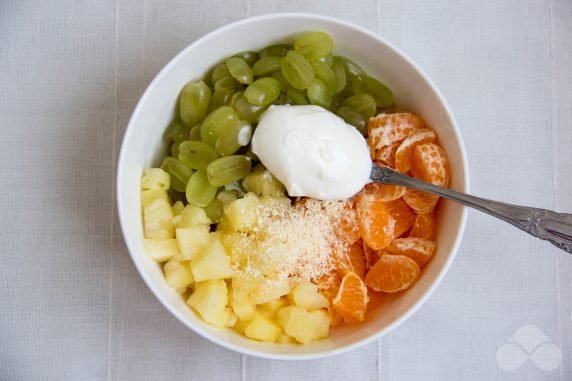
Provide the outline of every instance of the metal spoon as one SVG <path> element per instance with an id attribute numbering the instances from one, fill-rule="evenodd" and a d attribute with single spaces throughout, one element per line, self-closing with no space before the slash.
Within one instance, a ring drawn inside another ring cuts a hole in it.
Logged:
<path id="1" fill-rule="evenodd" d="M 371 180 L 385 184 L 398 185 L 434 194 L 473 208 L 509 223 L 533 236 L 549 242 L 572 255 L 572 214 L 558 213 L 549 210 L 508 204 L 476 197 L 431 184 L 399 173 L 391 169 L 374 165 L 370 176 Z"/>

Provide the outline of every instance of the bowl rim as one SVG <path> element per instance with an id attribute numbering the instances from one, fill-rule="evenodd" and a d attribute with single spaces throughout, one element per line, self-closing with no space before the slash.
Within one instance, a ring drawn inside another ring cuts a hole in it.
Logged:
<path id="1" fill-rule="evenodd" d="M 243 347 L 219 338 L 191 323 L 162 297 L 151 279 L 147 276 L 135 255 L 136 250 L 132 239 L 126 236 L 124 227 L 127 223 L 122 201 L 120 187 L 126 153 L 126 143 L 135 130 L 134 121 L 148 98 L 162 78 L 181 57 L 203 41 L 243 25 L 270 19 L 289 19 L 289 18 L 324 21 L 350 28 L 367 35 L 385 45 L 406 62 L 418 73 L 436 95 L 438 100 L 442 105 L 453 128 L 453 133 L 458 144 L 462 163 L 464 182 L 462 191 L 468 193 L 470 180 L 467 156 L 465 146 L 456 120 L 447 102 L 434 83 L 417 64 L 399 49 L 379 35 L 359 25 L 333 17 L 313 13 L 295 12 L 284 12 L 280 13 L 265 14 L 241 19 L 212 30 L 189 44 L 172 58 L 155 76 L 139 99 L 129 119 L 122 141 L 118 157 L 116 175 L 116 194 L 119 222 L 123 238 L 131 258 L 139 274 L 152 293 L 168 311 L 184 325 L 200 336 L 223 347 L 239 353 L 266 359 L 279 360 L 308 360 L 321 359 L 341 354 L 359 348 L 379 339 L 400 325 L 412 316 L 430 297 L 441 283 L 457 254 L 465 230 L 468 212 L 466 207 L 462 206 L 460 223 L 450 255 L 438 273 L 435 279 L 419 299 L 409 309 L 393 322 L 376 333 L 348 345 L 315 353 L 297 354 L 272 353 Z"/>

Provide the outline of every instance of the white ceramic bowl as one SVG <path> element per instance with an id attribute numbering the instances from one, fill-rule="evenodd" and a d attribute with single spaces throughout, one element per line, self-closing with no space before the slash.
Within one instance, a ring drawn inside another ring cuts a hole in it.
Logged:
<path id="1" fill-rule="evenodd" d="M 166 284 L 160 267 L 145 256 L 142 246 L 143 235 L 139 193 L 139 187 L 142 168 L 158 165 L 165 148 L 162 141 L 163 131 L 173 117 L 177 97 L 184 84 L 191 80 L 201 78 L 211 67 L 238 51 L 259 49 L 269 44 L 292 40 L 303 31 L 325 30 L 333 37 L 335 53 L 347 56 L 362 66 L 370 75 L 383 81 L 393 90 L 397 104 L 421 115 L 438 134 L 440 141 L 450 158 L 452 175 L 451 188 L 466 192 L 469 184 L 466 154 L 458 127 L 443 97 L 423 72 L 401 52 L 377 35 L 358 26 L 332 18 L 310 14 L 289 13 L 259 16 L 239 21 L 215 30 L 191 44 L 168 63 L 149 85 L 134 111 L 124 137 L 119 158 L 117 176 L 118 213 L 125 241 L 136 267 L 149 288 L 170 312 L 190 329 L 208 339 L 225 347 L 245 354 L 274 359 L 314 359 L 341 353 L 366 344 L 377 339 L 399 325 L 421 306 L 438 285 L 452 262 L 463 234 L 467 211 L 459 205 L 443 201 L 439 211 L 438 221 L 437 253 L 425 268 L 419 281 L 405 293 L 388 296 L 381 307 L 368 314 L 365 323 L 332 329 L 330 339 L 307 345 L 287 345 L 259 343 L 245 338 L 231 331 L 214 328 L 201 321 L 178 294 Z"/>

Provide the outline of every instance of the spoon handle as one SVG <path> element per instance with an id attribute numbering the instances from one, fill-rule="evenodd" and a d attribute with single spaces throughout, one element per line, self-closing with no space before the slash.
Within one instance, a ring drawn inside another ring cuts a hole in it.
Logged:
<path id="1" fill-rule="evenodd" d="M 374 165 L 372 169 L 371 180 L 383 183 L 403 186 L 434 194 L 473 208 L 509 223 L 533 236 L 549 242 L 572 255 L 572 214 L 558 213 L 549 210 L 515 205 L 480 198 L 431 184 L 399 173 L 391 169 Z"/>

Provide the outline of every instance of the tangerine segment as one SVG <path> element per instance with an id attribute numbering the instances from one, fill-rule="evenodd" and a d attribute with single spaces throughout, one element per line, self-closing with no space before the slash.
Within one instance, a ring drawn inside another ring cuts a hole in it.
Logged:
<path id="1" fill-rule="evenodd" d="M 407 204 L 410 207 L 417 213 L 428 213 L 432 211 L 435 207 L 439 198 L 438 196 L 413 189 L 407 189 L 403 199 Z"/>
<path id="2" fill-rule="evenodd" d="M 357 218 L 357 213 L 352 204 L 348 203 L 344 206 L 344 210 L 338 221 L 337 225 L 335 226 L 337 235 L 345 242 L 351 245 L 357 241 L 360 237 L 360 233 Z"/>
<path id="3" fill-rule="evenodd" d="M 397 113 L 395 114 L 381 114 L 369 119 L 368 124 L 368 131 L 371 147 L 376 150 L 378 150 L 386 146 L 401 142 L 415 131 L 424 128 L 424 121 L 419 116 L 409 113 Z"/>
<path id="4" fill-rule="evenodd" d="M 365 284 L 372 289 L 376 291 L 380 291 L 388 293 L 393 293 L 405 290 L 412 286 L 418 278 L 420 274 L 420 270 L 419 266 L 414 260 L 402 255 L 390 255 L 384 254 L 375 264 L 366 275 Z"/>
<path id="5" fill-rule="evenodd" d="M 413 225 L 415 221 L 416 217 L 414 212 L 403 199 L 399 199 L 385 203 L 390 214 L 395 221 L 394 238 L 398 238 L 408 231 Z"/>
<path id="6" fill-rule="evenodd" d="M 367 289 L 360 277 L 354 273 L 350 272 L 343 277 L 338 293 L 332 302 L 334 308 L 342 317 L 344 321 L 348 323 L 359 322 L 364 320 L 368 302 Z"/>
<path id="7" fill-rule="evenodd" d="M 331 302 L 333 298 L 337 295 L 341 283 L 341 279 L 337 272 L 333 271 L 333 272 L 323 275 L 315 282 L 318 286 L 319 292 Z"/>
<path id="8" fill-rule="evenodd" d="M 384 293 L 372 290 L 373 289 L 368 288 L 368 299 L 367 310 L 368 312 L 373 310 L 379 307 L 382 303 L 384 299 Z"/>
<path id="9" fill-rule="evenodd" d="M 348 248 L 348 250 L 343 257 L 338 259 L 337 268 L 338 274 L 343 277 L 350 272 L 354 272 L 363 280 L 365 276 L 366 264 L 366 260 L 363 246 L 362 242 L 358 240 Z"/>
<path id="10" fill-rule="evenodd" d="M 436 234 L 436 221 L 434 212 L 427 213 L 423 213 L 417 214 L 415 222 L 413 226 L 409 235 L 411 237 L 415 237 L 422 238 L 430 240 L 435 240 Z"/>
<path id="11" fill-rule="evenodd" d="M 370 155 L 373 161 L 378 162 L 382 164 L 387 165 L 393 168 L 395 167 L 395 163 L 396 153 L 401 143 L 395 143 L 391 145 L 385 146 L 379 148 L 375 148 L 371 143 L 370 139 L 368 137 L 368 145 L 370 148 Z"/>
<path id="12" fill-rule="evenodd" d="M 413 237 L 409 237 L 407 238 L 402 238 L 392 241 L 389 247 L 384 250 L 385 253 L 392 255 L 403 255 L 412 259 L 422 268 L 432 256 L 436 249 L 436 244 L 434 241 Z"/>
<path id="13" fill-rule="evenodd" d="M 392 201 L 402 197 L 406 193 L 406 188 L 401 186 L 387 184 L 377 183 L 372 182 L 368 184 L 364 187 L 363 192 L 370 194 L 379 200 L 384 201 Z"/>
<path id="14" fill-rule="evenodd" d="M 412 172 L 413 176 L 420 179 L 434 184 L 440 186 L 446 187 L 449 185 L 450 175 L 449 163 L 446 155 L 443 149 L 435 143 L 427 143 L 425 144 L 421 144 L 416 146 L 413 157 Z"/>
<path id="15" fill-rule="evenodd" d="M 375 250 L 380 250 L 388 246 L 394 236 L 395 221 L 390 214 L 388 209 L 383 201 L 375 199 L 375 197 L 363 193 L 359 198 L 357 206 L 358 218 L 361 236 L 365 243 L 371 248 Z"/>
<path id="16" fill-rule="evenodd" d="M 435 132 L 429 129 L 424 129 L 415 132 L 401 143 L 395 154 L 395 168 L 402 173 L 407 173 L 411 170 L 413 155 L 417 146 L 421 144 L 432 143 L 436 140 L 436 136 Z"/>
<path id="17" fill-rule="evenodd" d="M 364 242 L 363 243 L 363 247 L 366 261 L 365 262 L 365 266 L 367 272 L 375 263 L 379 258 L 379 253 L 376 251 L 372 249 Z"/>

